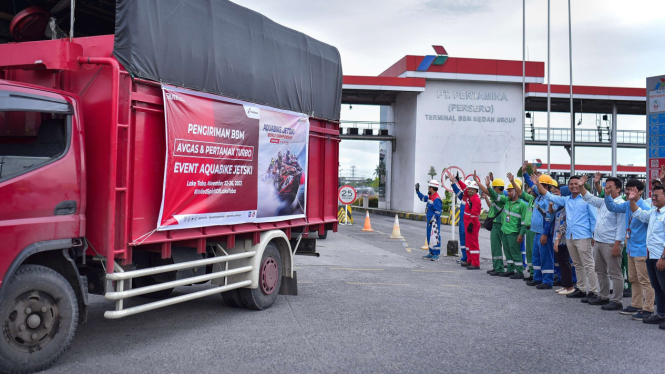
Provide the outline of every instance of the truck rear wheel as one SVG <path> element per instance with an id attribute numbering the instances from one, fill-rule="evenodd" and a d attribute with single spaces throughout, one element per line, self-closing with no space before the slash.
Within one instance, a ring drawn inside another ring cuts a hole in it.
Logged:
<path id="1" fill-rule="evenodd" d="M 245 288 L 239 289 L 240 296 L 243 303 L 248 309 L 261 310 L 271 307 L 278 295 L 281 284 L 282 270 L 282 266 L 281 257 L 275 243 L 269 243 L 265 249 L 260 263 L 258 287 L 255 289 L 249 289 Z"/>
<path id="2" fill-rule="evenodd" d="M 36 265 L 22 265 L 8 283 L 4 300 L 0 306 L 0 316 L 3 326 L 3 335 L 0 339 L 0 372 L 17 373 L 29 373 L 43 370 L 51 365 L 68 349 L 76 331 L 79 313 L 76 295 L 69 283 L 62 275 L 47 267 Z"/>

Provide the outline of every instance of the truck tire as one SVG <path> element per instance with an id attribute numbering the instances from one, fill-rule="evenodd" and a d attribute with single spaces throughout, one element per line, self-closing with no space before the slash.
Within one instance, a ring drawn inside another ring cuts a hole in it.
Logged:
<path id="1" fill-rule="evenodd" d="M 240 297 L 239 289 L 235 289 L 230 291 L 220 293 L 226 305 L 232 308 L 244 308 L 244 305 Z"/>
<path id="2" fill-rule="evenodd" d="M 328 230 L 325 230 L 323 234 L 320 234 L 319 232 L 318 239 L 322 239 L 322 240 L 327 238 Z"/>
<path id="3" fill-rule="evenodd" d="M 8 283 L 4 301 L 0 305 L 0 316 L 3 326 L 3 335 L 0 339 L 0 373 L 30 373 L 48 368 L 68 349 L 77 328 L 79 310 L 76 295 L 68 281 L 60 274 L 49 268 L 37 265 L 21 265 Z"/>
<path id="4" fill-rule="evenodd" d="M 281 257 L 275 243 L 269 243 L 264 250 L 260 264 L 259 273 L 259 286 L 255 289 L 251 289 L 245 288 L 239 289 L 239 293 L 244 306 L 249 309 L 260 310 L 266 309 L 272 306 L 278 295 L 281 284 L 282 270 L 282 266 Z"/>

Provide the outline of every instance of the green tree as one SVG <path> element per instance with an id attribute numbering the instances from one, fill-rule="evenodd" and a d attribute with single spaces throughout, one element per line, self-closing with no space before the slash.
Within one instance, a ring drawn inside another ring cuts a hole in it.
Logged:
<path id="1" fill-rule="evenodd" d="M 380 161 L 378 165 L 376 167 L 374 173 L 374 177 L 375 175 L 378 179 L 379 178 L 383 175 L 385 175 L 386 171 L 385 166 L 385 162 L 381 161 Z"/>
<path id="2" fill-rule="evenodd" d="M 435 179 L 433 178 L 437 175 L 437 171 L 436 173 L 434 166 L 430 166 L 430 169 L 428 173 L 427 173 L 431 178 L 429 179 Z"/>

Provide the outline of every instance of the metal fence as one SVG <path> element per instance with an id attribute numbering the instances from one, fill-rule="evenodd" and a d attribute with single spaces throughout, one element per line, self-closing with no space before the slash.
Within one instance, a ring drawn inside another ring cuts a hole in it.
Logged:
<path id="1" fill-rule="evenodd" d="M 611 144 L 611 133 L 605 129 L 575 129 L 575 141 L 581 143 L 604 143 Z M 617 143 L 628 144 L 646 144 L 646 131 L 640 130 L 617 130 Z M 525 127 L 525 140 L 530 141 L 547 142 L 547 128 L 535 127 L 537 128 Z M 571 129 L 567 128 L 550 128 L 550 141 L 565 142 L 570 142 Z"/>

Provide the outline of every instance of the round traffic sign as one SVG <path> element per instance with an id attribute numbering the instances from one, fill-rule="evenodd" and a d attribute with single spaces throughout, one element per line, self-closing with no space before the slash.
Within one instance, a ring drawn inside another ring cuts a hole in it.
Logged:
<path id="1" fill-rule="evenodd" d="M 341 203 L 345 205 L 349 205 L 356 201 L 357 196 L 357 192 L 352 186 L 348 185 L 344 186 L 340 187 L 338 191 L 338 198 Z"/>
<path id="2" fill-rule="evenodd" d="M 456 166 L 451 166 L 444 169 L 441 174 L 441 186 L 446 190 L 453 193 L 452 186 L 453 182 L 448 179 L 447 172 L 449 171 L 455 176 L 459 175 L 459 176 L 462 181 L 466 179 L 466 175 L 462 169 Z"/>

